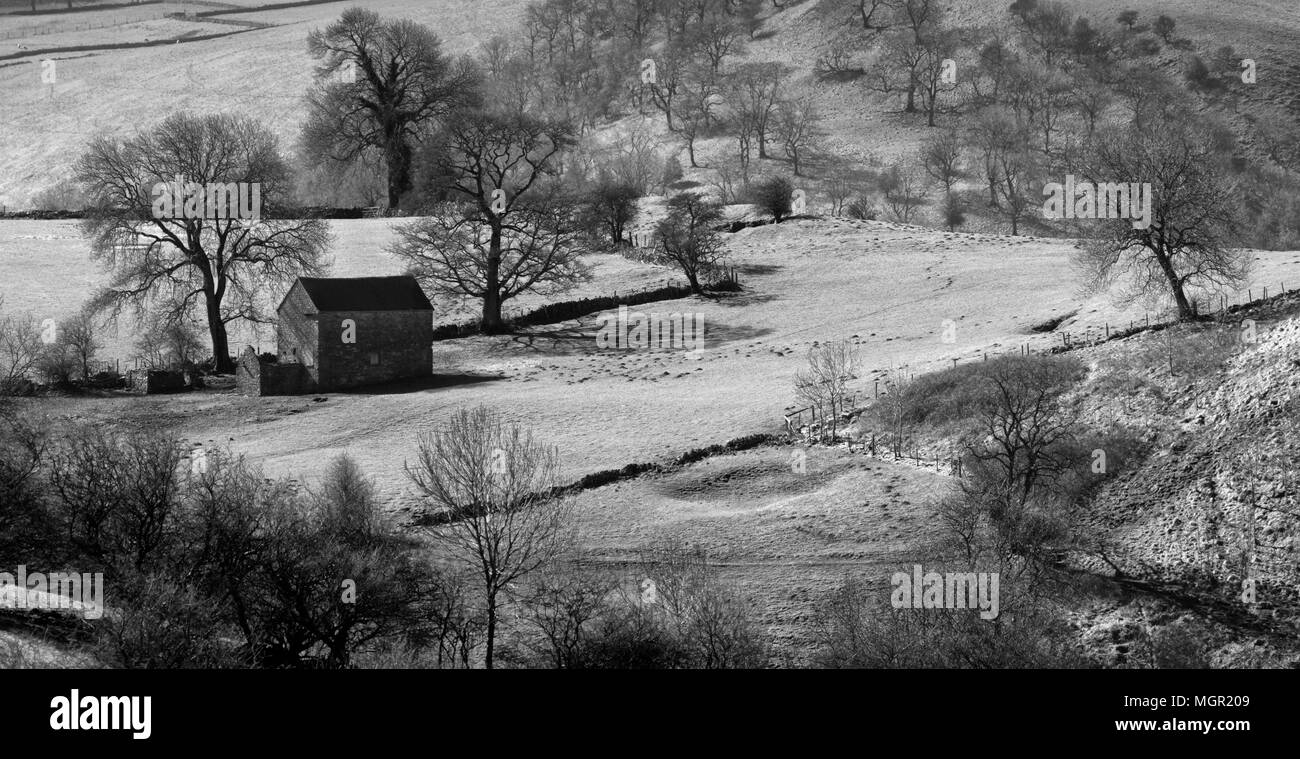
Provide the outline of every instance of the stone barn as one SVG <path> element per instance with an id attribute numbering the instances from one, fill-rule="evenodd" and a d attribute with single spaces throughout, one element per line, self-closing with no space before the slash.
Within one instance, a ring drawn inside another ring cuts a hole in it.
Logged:
<path id="1" fill-rule="evenodd" d="M 300 365 L 306 392 L 340 390 L 410 378 L 427 377 L 432 375 L 433 308 L 414 277 L 408 276 L 352 278 L 298 278 L 278 307 L 277 349 L 279 366 Z"/>

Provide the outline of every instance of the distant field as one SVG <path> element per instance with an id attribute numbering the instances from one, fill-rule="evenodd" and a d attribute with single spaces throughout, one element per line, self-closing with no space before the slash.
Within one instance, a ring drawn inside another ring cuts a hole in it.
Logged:
<path id="1" fill-rule="evenodd" d="M 59 83 L 42 84 L 38 59 L 28 58 L 0 62 L 0 205 L 25 209 L 32 196 L 66 176 L 73 160 L 90 136 L 99 132 L 122 136 L 161 120 L 176 109 L 196 112 L 233 111 L 265 121 L 289 148 L 297 135 L 302 113 L 302 97 L 310 83 L 311 63 L 304 46 L 308 31 L 326 25 L 354 2 L 334 2 L 236 15 L 230 18 L 277 25 L 218 39 L 158 47 L 57 55 Z M 1070 4 L 1091 16 L 1098 26 L 1109 26 L 1120 9 L 1136 8 L 1148 23 L 1157 13 L 1170 13 L 1178 22 L 1177 35 L 1193 38 L 1202 48 L 1230 44 L 1260 64 L 1259 98 L 1300 109 L 1300 6 L 1290 0 L 1248 0 L 1232 4 L 1187 0 L 1071 0 Z M 215 25 L 207 22 L 144 22 L 165 12 L 183 11 L 187 3 L 169 3 L 59 15 L 15 16 L 0 21 L 0 56 L 17 46 L 45 47 L 51 39 L 61 44 L 118 43 L 174 35 L 179 28 L 208 34 Z M 814 91 L 825 118 L 828 152 L 855 163 L 871 154 L 886 160 L 913 153 L 925 130 L 894 113 L 895 108 L 856 83 L 820 86 Z M 527 0 L 378 0 L 364 4 L 382 15 L 406 17 L 431 25 L 452 53 L 468 52 L 494 34 L 517 34 Z M 796 80 L 808 74 L 826 39 L 817 2 L 792 4 L 765 22 L 770 35 L 753 43 L 741 59 L 782 61 L 793 67 Z M 1008 0 L 957 0 L 953 14 L 962 27 L 1006 25 Z M 728 149 L 723 139 L 703 140 L 699 148 L 704 159 Z M 37 37 L 52 25 L 71 25 L 71 29 Z M 118 24 L 102 30 L 77 30 L 77 25 Z M 16 28 L 21 34 L 11 41 L 2 38 Z M 212 9 L 212 5 L 193 3 L 192 8 Z M 258 5 L 242 0 L 231 6 Z"/>
<path id="2" fill-rule="evenodd" d="M 353 3 L 338 2 L 233 16 L 241 21 L 262 21 L 281 25 L 207 41 L 110 51 L 56 55 L 58 82 L 42 83 L 40 61 L 36 58 L 0 62 L 0 177 L 0 206 L 26 207 L 32 195 L 68 176 L 72 162 L 90 137 L 100 132 L 122 136 L 161 120 L 177 109 L 195 112 L 234 112 L 262 120 L 279 136 L 286 152 L 297 137 L 302 98 L 310 84 L 312 62 L 305 49 L 308 31 L 325 26 Z M 450 53 L 465 53 L 492 34 L 514 29 L 526 0 L 500 0 L 485 14 L 480 4 L 449 0 L 386 0 L 364 4 L 382 14 L 405 16 L 428 24 L 436 30 Z M 132 27 L 57 35 L 71 44 L 94 40 L 125 42 L 147 34 Z M 66 24 L 96 23 L 95 12 L 68 14 Z M 45 47 L 46 36 L 17 41 L 30 47 Z M 192 29 L 210 33 L 213 23 L 193 22 Z M 161 8 L 148 6 L 147 17 Z M 9 22 L 0 20 L 0 36 Z M 102 11 L 107 21 L 115 11 Z M 240 27 L 222 26 L 232 32 Z"/>

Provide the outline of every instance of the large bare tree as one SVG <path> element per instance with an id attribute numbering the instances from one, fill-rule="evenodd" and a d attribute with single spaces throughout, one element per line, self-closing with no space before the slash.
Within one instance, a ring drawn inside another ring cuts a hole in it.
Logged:
<path id="1" fill-rule="evenodd" d="M 1118 133 L 1098 133 L 1088 178 L 1094 182 L 1150 183 L 1150 225 L 1136 229 L 1129 219 L 1107 220 L 1103 237 L 1081 248 L 1075 260 L 1093 291 L 1121 282 L 1120 299 L 1130 301 L 1158 294 L 1172 298 L 1181 320 L 1191 319 L 1196 311 L 1188 291 L 1197 288 L 1217 289 L 1238 287 L 1248 278 L 1252 258 L 1241 246 L 1245 215 L 1237 179 L 1227 163 L 1232 151 L 1224 133 L 1208 125 L 1163 123 L 1159 129 L 1131 128 Z"/>
<path id="2" fill-rule="evenodd" d="M 92 256 L 109 267 L 111 282 L 93 301 L 94 308 L 119 313 L 126 308 L 179 323 L 196 307 L 201 308 L 209 330 L 217 372 L 233 372 L 226 325 L 236 320 L 264 321 L 259 297 L 299 276 L 319 272 L 329 243 L 328 225 L 320 219 L 272 219 L 286 204 L 290 171 L 273 134 L 256 121 L 224 115 L 198 117 L 179 113 L 123 141 L 101 136 L 93 140 L 75 168 L 92 201 L 82 227 L 91 241 Z M 245 187 L 245 199 L 261 201 L 261 208 L 230 208 L 230 190 Z M 157 201 L 172 200 L 177 207 L 168 210 Z M 184 187 L 172 187 L 179 176 Z M 187 205 L 180 209 L 180 195 Z"/>
<path id="3" fill-rule="evenodd" d="M 430 505 L 445 516 L 445 524 L 433 529 L 430 535 L 456 557 L 473 566 L 482 583 L 487 621 L 485 667 L 493 668 L 499 613 L 509 589 L 519 580 L 554 561 L 567 546 L 571 536 L 567 528 L 571 505 L 566 499 L 552 495 L 559 469 L 559 450 L 537 442 L 525 428 L 505 422 L 497 412 L 481 406 L 471 410 L 461 410 L 436 431 L 421 438 L 417 462 L 406 467 L 409 476 Z"/>
<path id="4" fill-rule="evenodd" d="M 392 250 L 422 282 L 446 294 L 482 299 L 481 330 L 492 335 L 505 329 L 501 305 L 523 291 L 560 292 L 588 276 L 575 245 L 575 224 L 571 206 L 550 182 L 561 152 L 574 142 L 568 125 L 511 112 L 475 110 L 461 113 L 448 124 L 436 149 L 440 187 L 457 201 L 436 208 L 432 214 L 400 227 Z"/>
<path id="5" fill-rule="evenodd" d="M 383 20 L 377 13 L 357 7 L 346 10 L 338 20 L 322 30 L 313 30 L 308 37 L 308 52 L 320 63 L 316 70 L 317 81 L 307 95 L 308 113 L 302 136 L 303 145 L 310 157 L 347 164 L 363 158 L 368 150 L 379 150 L 387 169 L 388 207 L 396 209 L 413 185 L 411 167 L 415 144 L 429 122 L 476 98 L 478 77 L 472 64 L 463 59 L 453 59 L 443 53 L 440 40 L 429 28 L 409 20 Z"/>

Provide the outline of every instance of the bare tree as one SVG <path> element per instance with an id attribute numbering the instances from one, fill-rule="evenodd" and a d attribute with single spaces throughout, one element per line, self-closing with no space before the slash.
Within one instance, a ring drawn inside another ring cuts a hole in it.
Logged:
<path id="1" fill-rule="evenodd" d="M 701 2 L 700 12 L 703 17 L 691 28 L 688 44 L 705 57 L 712 72 L 716 75 L 726 57 L 743 51 L 746 34 L 739 20 L 727 12 L 724 2 Z"/>
<path id="2" fill-rule="evenodd" d="M 779 63 L 750 63 L 739 66 L 730 76 L 727 100 L 732 110 L 734 127 L 742 144 L 742 159 L 747 165 L 749 157 L 748 150 L 752 140 L 757 140 L 759 159 L 768 158 L 767 148 L 768 140 L 781 97 L 781 85 L 787 70 Z"/>
<path id="3" fill-rule="evenodd" d="M 844 166 L 837 166 L 831 171 L 824 184 L 824 188 L 831 202 L 831 214 L 838 216 L 842 214 L 849 199 L 855 194 L 855 183 L 849 171 Z"/>
<path id="4" fill-rule="evenodd" d="M 1227 137 L 1210 126 L 1169 124 L 1156 131 L 1132 129 L 1100 136 L 1095 149 L 1096 162 L 1089 174 L 1098 182 L 1150 182 L 1150 225 L 1137 229 L 1127 217 L 1107 222 L 1107 236 L 1084 247 L 1075 258 L 1091 289 L 1101 289 L 1122 281 L 1121 299 L 1130 301 L 1159 293 L 1171 297 L 1181 319 L 1191 319 L 1196 312 L 1187 290 L 1198 287 L 1223 288 L 1239 286 L 1249 275 L 1252 256 L 1238 246 L 1244 226 L 1237 181 L 1223 157 L 1232 153 L 1222 146 Z"/>
<path id="5" fill-rule="evenodd" d="M 943 27 L 943 8 L 937 0 L 897 0 L 895 16 L 896 22 L 888 31 L 881 35 L 876 65 L 872 67 L 869 87 L 885 94 L 903 94 L 905 113 L 915 113 L 917 97 L 928 74 L 933 80 L 929 91 L 935 96 L 929 101 L 929 125 L 933 125 L 933 107 L 939 90 L 948 87 L 941 79 L 942 59 L 946 57 L 954 39 Z"/>
<path id="6" fill-rule="evenodd" d="M 703 292 L 701 277 L 710 273 L 722 259 L 724 246 L 714 227 L 721 218 L 721 206 L 691 191 L 686 191 L 673 196 L 668 202 L 668 215 L 657 224 L 654 258 L 660 263 L 680 268 L 686 277 L 693 293 L 699 294 Z"/>
<path id="7" fill-rule="evenodd" d="M 991 549 L 996 560 L 1005 567 L 1011 562 L 1019 564 L 1016 572 L 1040 572 L 1051 562 L 1068 532 L 1058 510 L 1068 505 L 1068 475 L 1079 466 L 1079 451 L 1072 443 L 1076 428 L 1075 416 L 1061 400 L 1062 393 L 1076 381 L 1083 367 L 1071 360 L 1005 356 L 990 362 L 981 380 L 985 383 L 977 399 L 978 426 L 964 452 L 969 475 L 961 482 L 962 496 L 993 529 Z M 969 520 L 970 515 L 953 519 L 949 508 L 949 525 Z"/>
<path id="8" fill-rule="evenodd" d="M 920 56 L 916 63 L 914 88 L 927 119 L 927 126 L 935 127 L 937 115 L 943 107 L 944 96 L 957 90 L 957 82 L 949 77 L 949 62 L 954 60 L 958 46 L 958 35 L 954 30 L 936 29 L 920 37 L 917 47 Z"/>
<path id="9" fill-rule="evenodd" d="M 691 167 L 700 168 L 696 160 L 695 148 L 697 140 L 706 129 L 716 121 L 715 111 L 720 99 L 717 86 L 711 75 L 698 71 L 692 73 L 683 84 L 682 92 L 677 109 L 679 131 L 686 141 L 687 152 Z"/>
<path id="10" fill-rule="evenodd" d="M 387 171 L 387 197 L 389 208 L 397 209 L 412 185 L 411 174 L 413 147 L 424 125 L 475 99 L 477 76 L 469 62 L 452 60 L 442 52 L 440 39 L 428 28 L 409 20 L 384 20 L 372 11 L 358 7 L 346 10 L 339 19 L 322 30 L 313 30 L 308 37 L 308 52 L 320 63 L 316 70 L 317 83 L 308 94 L 308 114 L 301 138 L 311 157 L 346 163 L 359 159 L 368 147 L 381 151 Z"/>
<path id="11" fill-rule="evenodd" d="M 669 44 L 664 46 L 662 53 L 654 58 L 655 66 L 653 80 L 648 83 L 652 103 L 665 115 L 668 131 L 676 131 L 677 127 L 674 122 L 675 102 L 683 90 L 688 75 L 688 70 L 693 64 L 691 52 L 683 47 Z"/>
<path id="12" fill-rule="evenodd" d="M 474 567 L 483 588 L 487 621 L 485 667 L 493 668 L 499 614 L 505 597 L 515 583 L 554 560 L 566 546 L 570 502 L 550 492 L 557 485 L 559 450 L 536 442 L 531 433 L 517 425 L 507 424 L 499 414 L 485 407 L 459 411 L 436 431 L 421 437 L 417 462 L 405 469 L 429 505 L 443 513 L 447 523 L 430 531 L 434 540 Z"/>
<path id="13" fill-rule="evenodd" d="M 998 177 L 996 188 L 1000 211 L 1011 225 L 1011 235 L 1018 235 L 1020 222 L 1030 214 L 1031 209 L 1037 207 L 1032 191 L 1035 180 L 1039 175 L 1040 163 L 1037 156 L 1017 141 L 1008 140 L 999 150 L 995 157 Z"/>
<path id="14" fill-rule="evenodd" d="M 90 366 L 102 346 L 93 314 L 84 310 L 60 326 L 59 341 L 64 344 L 80 368 L 82 381 L 89 381 L 91 374 Z"/>
<path id="15" fill-rule="evenodd" d="M 907 437 L 907 413 L 909 406 L 909 394 L 911 382 L 908 366 L 903 366 L 891 370 L 885 381 L 885 393 L 874 402 L 871 416 L 885 428 L 892 453 L 896 457 L 902 457 Z"/>
<path id="16" fill-rule="evenodd" d="M 820 118 L 810 95 L 805 95 L 795 99 L 782 101 L 779 105 L 776 115 L 776 135 L 787 157 L 791 159 L 794 176 L 802 176 L 800 172 L 801 159 L 806 159 L 810 153 L 816 149 L 821 137 L 819 126 Z"/>
<path id="17" fill-rule="evenodd" d="M 1171 17 L 1163 14 L 1158 16 L 1152 27 L 1153 31 L 1157 34 L 1167 43 L 1171 43 L 1171 37 L 1176 26 L 1176 21 Z"/>
<path id="18" fill-rule="evenodd" d="M 44 345 L 41 339 L 41 332 L 36 322 L 32 317 L 0 313 L 0 397 L 14 391 L 20 381 L 25 379 L 35 366 L 41 355 Z M 0 307 L 4 302 L 0 300 Z"/>
<path id="19" fill-rule="evenodd" d="M 886 205 L 896 220 L 902 223 L 910 223 L 913 215 L 918 207 L 923 204 L 928 193 L 925 187 L 921 173 L 912 165 L 898 164 L 890 167 L 878 176 L 878 186 Z"/>
<path id="20" fill-rule="evenodd" d="M 955 183 L 966 176 L 962 165 L 963 152 L 960 138 L 955 130 L 947 130 L 931 137 L 924 142 L 921 149 L 921 161 L 926 174 L 942 186 L 945 198 L 951 198 Z"/>
<path id="21" fill-rule="evenodd" d="M 277 211 L 289 205 L 289 165 L 279 152 L 275 136 L 258 122 L 229 116 L 194 117 L 177 113 L 151 129 L 120 142 L 107 137 L 95 138 L 77 164 L 78 177 L 87 188 L 94 204 L 81 226 L 91 241 L 92 256 L 107 267 L 113 279 L 90 305 L 98 311 L 134 308 L 138 314 L 159 313 L 170 322 L 182 321 L 197 304 L 207 324 L 217 372 L 234 372 L 226 325 L 235 320 L 268 321 L 262 312 L 265 291 L 283 287 L 298 276 L 320 272 L 330 239 L 326 222 L 318 219 L 277 219 Z M 232 193 L 239 193 L 238 210 Z"/>
<path id="22" fill-rule="evenodd" d="M 894 14 L 900 0 L 836 0 L 833 6 L 834 12 L 848 14 L 849 23 L 860 23 L 863 30 L 874 32 L 882 31 L 888 28 L 894 21 Z"/>
<path id="23" fill-rule="evenodd" d="M 855 376 L 857 360 L 856 351 L 849 340 L 820 343 L 809 350 L 807 370 L 795 374 L 795 389 L 798 399 L 817 410 L 823 421 L 820 434 L 823 439 L 833 442 L 837 439 L 838 424 L 842 415 L 847 411 L 848 384 Z"/>
<path id="24" fill-rule="evenodd" d="M 495 335 L 505 329 L 501 306 L 515 295 L 532 290 L 547 293 L 563 291 L 588 276 L 575 248 L 572 202 L 547 184 L 561 151 L 573 143 L 568 125 L 517 114 L 477 110 L 453 118 L 438 152 L 449 192 L 464 203 L 439 207 L 433 214 L 401 226 L 391 252 L 407 263 L 414 275 L 424 283 L 446 294 L 470 296 L 482 300 L 481 329 Z"/>
<path id="25" fill-rule="evenodd" d="M 545 662 L 555 668 L 572 669 L 587 667 L 587 646 L 596 624 L 608 611 L 607 600 L 618 588 L 618 579 L 612 574 L 564 566 L 555 566 L 540 572 L 524 602 L 528 618 L 540 635 L 540 645 L 536 646 Z"/>

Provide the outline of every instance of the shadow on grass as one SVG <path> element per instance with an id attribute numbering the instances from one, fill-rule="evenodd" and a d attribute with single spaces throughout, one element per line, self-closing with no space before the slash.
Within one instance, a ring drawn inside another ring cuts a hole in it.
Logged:
<path id="1" fill-rule="evenodd" d="M 403 379 L 385 383 L 337 391 L 330 391 L 345 395 L 390 395 L 415 393 L 507 379 L 504 375 L 484 375 L 460 373 L 461 374 L 436 374 L 426 377 Z"/>
<path id="2" fill-rule="evenodd" d="M 785 268 L 783 265 L 771 264 L 747 263 L 737 265 L 734 267 L 738 273 L 745 275 L 768 275 L 777 273 Z"/>

